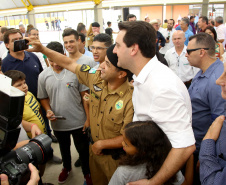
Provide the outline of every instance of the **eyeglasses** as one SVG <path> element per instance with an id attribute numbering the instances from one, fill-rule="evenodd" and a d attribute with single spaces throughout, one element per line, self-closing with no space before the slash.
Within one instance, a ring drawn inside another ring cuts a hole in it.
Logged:
<path id="1" fill-rule="evenodd" d="M 90 51 L 97 49 L 95 50 L 100 51 L 108 48 L 110 47 L 101 47 L 89 46 Z"/>
<path id="2" fill-rule="evenodd" d="M 202 49 L 207 50 L 209 50 L 209 48 L 197 48 L 195 49 L 188 49 L 186 50 L 188 54 L 189 56 L 191 52 Z"/>

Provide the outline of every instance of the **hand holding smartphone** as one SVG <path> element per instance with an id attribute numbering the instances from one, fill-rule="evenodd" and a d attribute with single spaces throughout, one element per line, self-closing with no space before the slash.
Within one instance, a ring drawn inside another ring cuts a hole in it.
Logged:
<path id="1" fill-rule="evenodd" d="M 56 118 L 58 120 L 66 120 L 66 118 L 62 116 L 53 116 L 50 118 Z"/>
<path id="2" fill-rule="evenodd" d="M 15 40 L 14 43 L 14 52 L 20 51 L 28 49 L 29 46 L 27 44 L 30 42 L 28 40 L 24 39 L 20 40 Z"/>

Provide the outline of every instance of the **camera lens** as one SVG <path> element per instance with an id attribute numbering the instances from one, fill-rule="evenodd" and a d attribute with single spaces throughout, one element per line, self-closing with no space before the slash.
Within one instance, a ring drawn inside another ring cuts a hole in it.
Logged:
<path id="1" fill-rule="evenodd" d="M 20 148 L 15 151 L 17 155 L 17 160 L 19 160 L 19 163 L 24 163 L 28 164 L 29 163 L 38 164 L 42 164 L 46 163 L 50 156 L 52 156 L 51 143 L 52 141 L 50 137 L 45 134 L 42 134 L 30 140 L 30 142 L 26 145 Z"/>

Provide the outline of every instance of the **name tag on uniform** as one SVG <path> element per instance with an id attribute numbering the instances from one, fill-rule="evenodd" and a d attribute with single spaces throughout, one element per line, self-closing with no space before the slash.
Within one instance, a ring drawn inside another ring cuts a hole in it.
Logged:
<path id="1" fill-rule="evenodd" d="M 91 94 L 90 92 L 91 96 L 92 96 L 98 100 L 100 99 L 98 95 L 96 94 L 91 90 Z"/>
<path id="2" fill-rule="evenodd" d="M 93 85 L 94 89 L 96 92 L 101 91 L 103 90 L 99 87 L 95 85 Z"/>

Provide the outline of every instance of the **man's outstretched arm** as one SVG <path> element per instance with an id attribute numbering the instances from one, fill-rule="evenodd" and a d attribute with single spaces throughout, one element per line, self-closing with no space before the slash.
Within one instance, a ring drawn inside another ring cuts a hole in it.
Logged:
<path id="1" fill-rule="evenodd" d="M 65 68 L 70 71 L 74 73 L 77 65 L 75 59 L 74 61 L 72 60 L 68 57 L 60 53 L 47 48 L 42 45 L 39 40 L 36 39 L 31 37 L 29 38 L 26 37 L 25 39 L 26 39 L 30 42 L 27 44 L 32 45 L 33 48 L 29 49 L 26 50 L 29 52 L 40 52 L 46 55 L 48 59 L 62 67 Z"/>
<path id="2" fill-rule="evenodd" d="M 127 183 L 127 185 L 160 185 L 164 184 L 167 180 L 179 171 L 183 165 L 184 165 L 191 155 L 195 150 L 195 145 L 190 146 L 185 148 L 172 148 L 165 161 L 160 169 L 155 175 L 154 177 L 153 177 L 149 180 L 145 179 L 134 182 Z"/>

